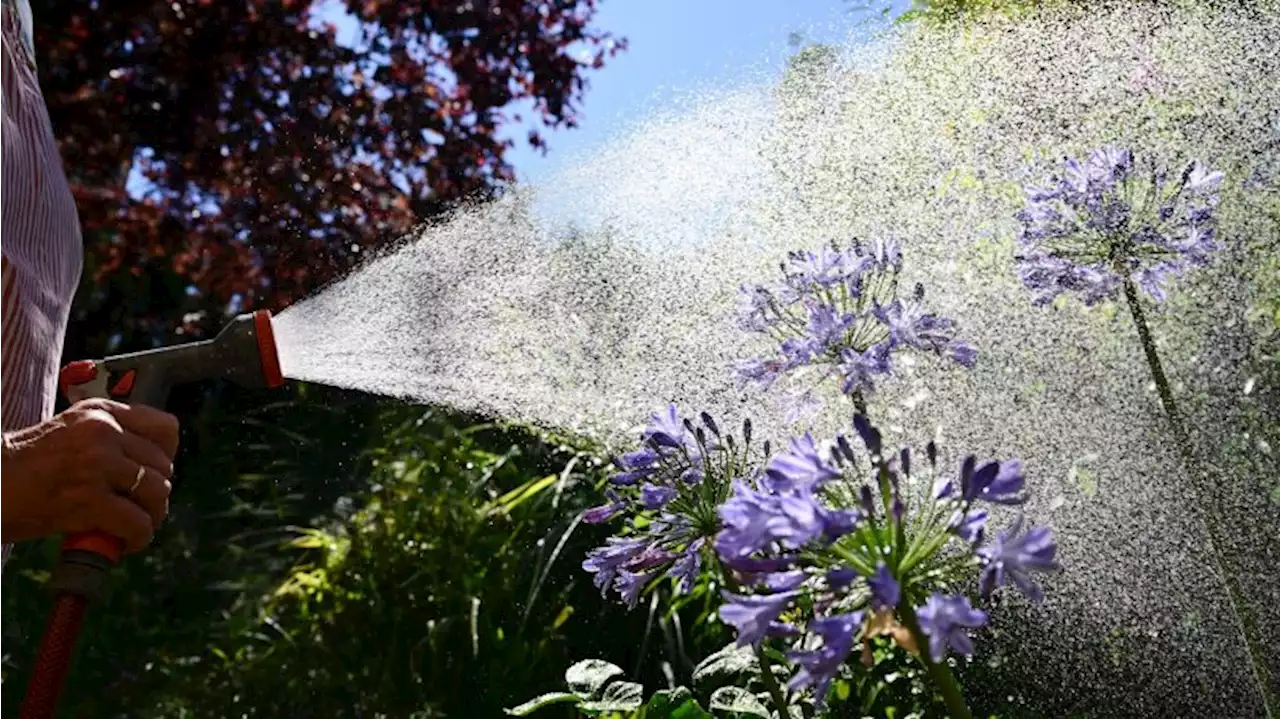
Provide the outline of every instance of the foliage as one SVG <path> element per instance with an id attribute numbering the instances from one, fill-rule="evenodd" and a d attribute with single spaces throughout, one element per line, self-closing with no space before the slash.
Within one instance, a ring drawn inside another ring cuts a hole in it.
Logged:
<path id="1" fill-rule="evenodd" d="M 253 598 L 269 590 L 290 567 L 291 557 L 275 550 L 289 525 L 304 524 L 362 486 L 370 468 L 363 450 L 381 431 L 380 400 L 318 387 L 299 386 L 263 396 L 228 388 L 187 388 L 176 395 L 172 408 L 185 418 L 170 515 L 148 552 L 127 558 L 113 571 L 109 594 L 91 609 L 63 702 L 67 716 L 132 716 L 152 698 L 203 667 L 212 644 L 257 633 Z M 39 584 L 56 561 L 57 541 L 18 547 L 4 574 L 5 680 L 10 687 L 21 687 L 50 605 Z M 5 692 L 5 715 L 15 712 L 21 690 Z"/>
<path id="2" fill-rule="evenodd" d="M 298 532 L 290 544 L 300 559 L 287 578 L 258 604 L 257 635 L 237 638 L 211 650 L 222 660 L 166 706 L 161 715 L 172 715 L 177 707 L 193 716 L 289 716 L 297 706 L 341 708 L 336 715 L 496 715 L 520 694 L 553 681 L 553 668 L 565 664 L 565 647 L 602 647 L 617 655 L 617 639 L 645 634 L 645 618 L 622 618 L 599 602 L 592 587 L 578 576 L 574 561 L 592 539 L 579 520 L 578 485 L 593 478 L 592 458 L 566 448 L 540 444 L 535 435 L 480 424 L 461 429 L 456 419 L 402 409 L 394 413 L 400 421 L 371 452 L 370 493 L 359 510 L 337 513 L 328 524 Z M 596 629 L 602 621 L 619 625 L 619 637 L 603 636 Z M 487 687 L 485 692 L 458 692 L 463 687 Z"/>
<path id="3" fill-rule="evenodd" d="M 600 67 L 625 44 L 592 26 L 596 1 L 460 3 L 362 1 L 212 2 L 208 0 L 107 2 L 78 0 L 37 7 L 35 33 L 41 53 L 40 79 L 82 220 L 88 253 L 86 280 L 73 320 L 71 354 L 79 358 L 114 336 L 124 346 L 141 346 L 217 330 L 228 307 L 284 307 L 348 271 L 358 260 L 459 199 L 488 194 L 514 177 L 503 155 L 514 142 L 503 134 L 523 109 L 544 125 L 573 127 L 589 69 Z M 125 189 L 134 165 L 146 184 L 146 197 L 134 200 Z M 355 37 L 342 36 L 332 21 L 344 16 Z M 544 147 L 536 130 L 527 141 Z"/>

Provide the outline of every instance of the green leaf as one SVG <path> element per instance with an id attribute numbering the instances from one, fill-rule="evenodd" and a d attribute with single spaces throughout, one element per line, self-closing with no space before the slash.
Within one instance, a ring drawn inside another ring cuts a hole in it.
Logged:
<path id="1" fill-rule="evenodd" d="M 640 707 L 643 702 L 643 685 L 631 682 L 614 682 L 606 687 L 600 700 L 582 702 L 579 706 L 580 710 L 605 713 L 616 712 L 631 712 Z"/>
<path id="2" fill-rule="evenodd" d="M 576 694 L 564 692 L 552 692 L 535 698 L 516 707 L 505 709 L 506 714 L 514 716 L 525 716 L 550 705 L 569 702 L 580 703 L 583 699 Z"/>
<path id="3" fill-rule="evenodd" d="M 757 659 L 749 647 L 739 647 L 735 644 L 730 644 L 709 656 L 696 666 L 693 673 L 693 679 L 695 686 L 708 681 L 715 681 L 733 677 L 745 673 L 759 674 L 759 667 Z"/>
<path id="4" fill-rule="evenodd" d="M 571 691 L 584 698 L 599 696 L 601 690 L 611 679 L 624 674 L 624 670 L 614 664 L 598 659 L 587 659 L 579 662 L 570 667 L 565 674 L 565 681 Z"/>
<path id="5" fill-rule="evenodd" d="M 645 719 L 714 719 L 713 715 L 709 714 L 701 708 L 688 689 L 684 687 L 678 687 L 673 690 L 664 690 L 656 692 L 647 703 L 645 710 Z"/>
<path id="6" fill-rule="evenodd" d="M 559 479 L 558 475 L 550 475 L 537 479 L 531 480 L 508 492 L 497 499 L 481 507 L 479 511 L 480 515 L 487 515 L 496 512 L 510 512 L 522 504 L 556 483 Z"/>
<path id="7" fill-rule="evenodd" d="M 712 711 L 721 711 L 734 713 L 748 717 L 759 717 L 763 719 L 770 719 L 771 715 L 762 703 L 750 692 L 739 687 L 727 686 L 716 690 L 710 697 L 710 707 Z"/>

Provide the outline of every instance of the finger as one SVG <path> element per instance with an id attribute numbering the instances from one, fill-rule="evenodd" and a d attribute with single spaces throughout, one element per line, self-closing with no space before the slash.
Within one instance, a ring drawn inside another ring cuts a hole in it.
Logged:
<path id="1" fill-rule="evenodd" d="M 107 494 L 91 519 L 94 528 L 105 532 L 119 538 L 124 542 L 126 553 L 134 553 L 143 549 L 150 543 L 154 533 L 152 518 L 139 506 L 125 497 L 113 494 Z"/>
<path id="2" fill-rule="evenodd" d="M 115 494 L 127 494 L 137 480 L 139 468 L 144 465 L 125 455 L 122 451 L 109 453 L 102 461 L 102 465 L 99 470 L 108 490 Z"/>
<path id="3" fill-rule="evenodd" d="M 172 485 L 168 480 L 153 469 L 147 467 L 144 476 L 138 487 L 127 497 L 146 512 L 151 519 L 153 529 L 158 529 L 167 515 Z"/>
<path id="4" fill-rule="evenodd" d="M 142 405 L 128 405 L 109 401 L 105 406 L 126 430 L 146 438 L 159 447 L 172 460 L 177 451 L 179 436 L 179 425 L 176 417 L 166 412 Z"/>
<path id="5" fill-rule="evenodd" d="M 124 455 L 137 464 L 151 468 L 166 478 L 171 477 L 173 472 L 172 457 L 150 440 L 126 430 L 121 436 L 120 445 Z M 136 467 L 134 471 L 136 479 Z"/>

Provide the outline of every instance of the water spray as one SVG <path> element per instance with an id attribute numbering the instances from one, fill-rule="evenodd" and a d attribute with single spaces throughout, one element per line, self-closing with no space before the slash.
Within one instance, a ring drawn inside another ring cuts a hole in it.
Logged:
<path id="1" fill-rule="evenodd" d="M 211 379 L 225 379 L 247 388 L 272 388 L 283 384 L 270 312 L 262 310 L 236 317 L 212 340 L 67 364 L 60 373 L 61 390 L 71 403 L 97 397 L 163 409 L 174 386 Z M 62 692 L 87 606 L 101 596 L 109 571 L 120 560 L 124 546 L 120 539 L 98 531 L 68 535 L 63 541 L 60 559 L 47 586 L 54 592 L 54 605 L 40 644 L 20 714 L 21 719 L 52 719 Z"/>

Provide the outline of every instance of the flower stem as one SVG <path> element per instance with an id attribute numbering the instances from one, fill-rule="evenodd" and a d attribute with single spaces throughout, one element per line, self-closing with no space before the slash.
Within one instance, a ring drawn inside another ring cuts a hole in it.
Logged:
<path id="1" fill-rule="evenodd" d="M 780 719 L 786 719 L 790 716 L 787 710 L 788 704 L 775 675 L 772 669 L 772 664 L 765 651 L 763 645 L 756 647 L 756 653 L 760 667 L 762 679 L 779 715 Z"/>
<path id="2" fill-rule="evenodd" d="M 1221 545 L 1216 501 L 1208 475 L 1199 464 L 1177 406 L 1161 362 L 1133 280 L 1126 277 L 1124 284 L 1125 297 L 1175 442 L 1187 471 L 1195 477 L 1195 486 L 1191 486 L 1191 494 L 1204 500 L 1192 504 L 1205 507 L 1205 512 L 1201 516 L 1210 544 L 1208 554 L 1227 591 L 1233 618 L 1243 641 L 1267 719 L 1276 719 L 1280 713 L 1275 697 L 1270 689 L 1270 677 L 1256 639 L 1256 626 L 1249 615 L 1238 580 L 1224 567 L 1225 557 L 1218 551 Z"/>
<path id="3" fill-rule="evenodd" d="M 972 719 L 971 713 L 964 699 L 959 685 L 954 675 L 946 664 L 933 662 L 929 654 L 929 639 L 923 634 L 913 607 L 906 600 L 899 604 L 897 610 L 903 624 L 913 634 L 918 651 L 918 657 L 928 672 L 942 698 L 952 719 Z"/>
<path id="4" fill-rule="evenodd" d="M 778 712 L 780 719 L 789 719 L 787 708 L 788 704 L 779 684 L 773 673 L 771 662 L 764 650 L 762 642 L 755 650 L 761 672 L 762 680 Z M 726 587 L 733 593 L 741 592 L 741 587 L 729 568 L 720 562 L 721 575 Z"/>

